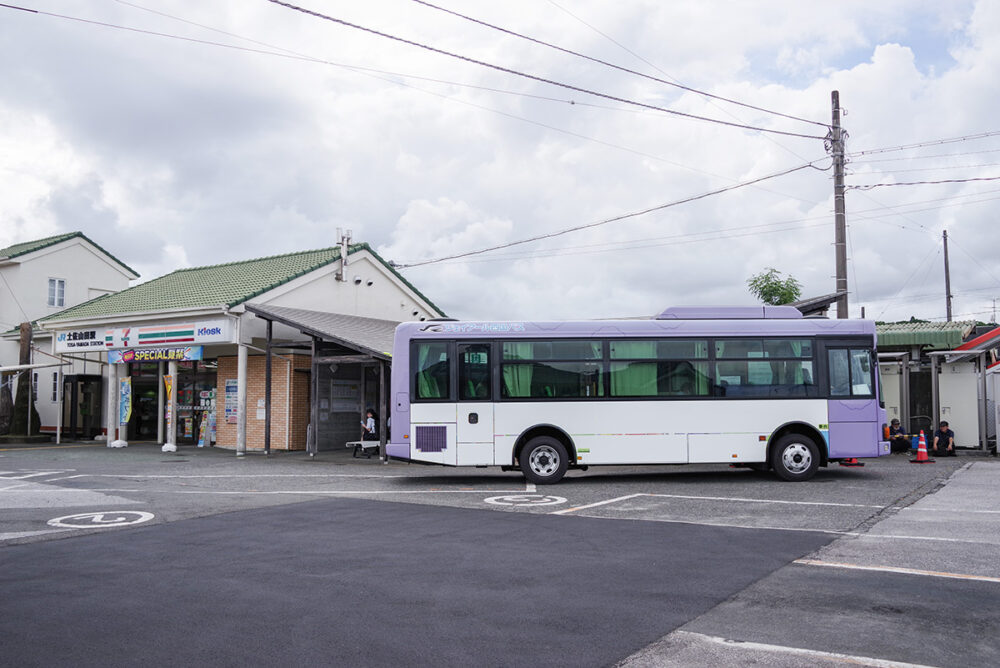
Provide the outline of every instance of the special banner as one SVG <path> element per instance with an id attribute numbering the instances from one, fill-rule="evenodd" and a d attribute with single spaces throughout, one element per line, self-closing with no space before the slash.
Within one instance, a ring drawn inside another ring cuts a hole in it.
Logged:
<path id="1" fill-rule="evenodd" d="M 119 424 L 123 426 L 127 424 L 131 416 L 132 410 L 132 388 L 131 377 L 120 379 L 119 421 Z"/>
<path id="2" fill-rule="evenodd" d="M 186 361 L 203 360 L 203 346 L 185 346 L 187 347 L 114 350 L 108 351 L 108 362 L 112 364 L 119 363 L 142 362 L 177 361 Z"/>

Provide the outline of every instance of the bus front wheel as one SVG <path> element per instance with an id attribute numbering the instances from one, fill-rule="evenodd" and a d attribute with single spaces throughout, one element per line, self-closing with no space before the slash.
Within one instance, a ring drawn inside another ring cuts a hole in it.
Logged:
<path id="1" fill-rule="evenodd" d="M 779 439 L 772 448 L 771 466 L 778 477 L 787 481 L 802 481 L 810 479 L 816 472 L 819 466 L 820 460 L 818 448 L 810 438 L 797 434 L 787 434 Z"/>
<path id="2" fill-rule="evenodd" d="M 526 444 L 519 457 L 520 467 L 525 477 L 529 482 L 537 484 L 552 484 L 558 482 L 564 475 L 568 468 L 568 456 L 565 448 L 561 442 L 551 437 L 541 436 L 532 439 Z"/>

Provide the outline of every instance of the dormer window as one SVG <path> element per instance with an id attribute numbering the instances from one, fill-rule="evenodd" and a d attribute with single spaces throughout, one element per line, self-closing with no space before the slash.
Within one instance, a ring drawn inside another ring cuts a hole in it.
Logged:
<path id="1" fill-rule="evenodd" d="M 48 278 L 48 306 L 53 307 L 63 307 L 65 304 L 65 280 L 56 278 Z"/>

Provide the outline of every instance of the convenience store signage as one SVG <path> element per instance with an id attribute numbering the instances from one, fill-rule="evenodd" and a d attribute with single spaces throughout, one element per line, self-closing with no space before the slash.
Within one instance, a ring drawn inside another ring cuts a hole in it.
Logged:
<path id="1" fill-rule="evenodd" d="M 79 352 L 83 351 L 105 349 L 105 335 L 104 330 L 91 329 L 83 330 L 61 331 L 56 334 L 56 352 Z"/>
<path id="2" fill-rule="evenodd" d="M 202 346 L 178 347 L 119 350 L 108 351 L 108 362 L 112 364 L 119 363 L 173 361 L 191 361 L 203 359 L 203 350 Z"/>
<path id="3" fill-rule="evenodd" d="M 232 327 L 229 319 L 221 319 L 182 324 L 160 325 L 153 325 L 138 327 L 123 327 L 107 330 L 104 339 L 105 347 L 114 349 L 125 348 L 138 348 L 152 346 L 221 343 L 232 343 Z"/>

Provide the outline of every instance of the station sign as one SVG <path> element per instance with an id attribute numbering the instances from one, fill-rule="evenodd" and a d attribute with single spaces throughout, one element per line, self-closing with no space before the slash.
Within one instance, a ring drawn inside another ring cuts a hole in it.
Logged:
<path id="1" fill-rule="evenodd" d="M 60 331 L 55 334 L 56 340 L 56 352 L 62 353 L 71 352 L 85 352 L 93 350 L 101 350 L 106 347 L 105 338 L 105 331 L 96 329 L 86 329 L 82 330 Z"/>
<path id="2" fill-rule="evenodd" d="M 121 327 L 107 330 L 104 339 L 105 348 L 118 349 L 141 348 L 155 346 L 163 346 L 220 343 L 232 343 L 232 325 L 230 319 L 221 319 L 189 323 L 162 325 L 146 325 L 134 327 Z"/>
<path id="3" fill-rule="evenodd" d="M 138 362 L 183 361 L 203 360 L 203 346 L 185 346 L 183 347 L 147 348 L 139 349 L 113 350 L 107 351 L 109 364 Z"/>

